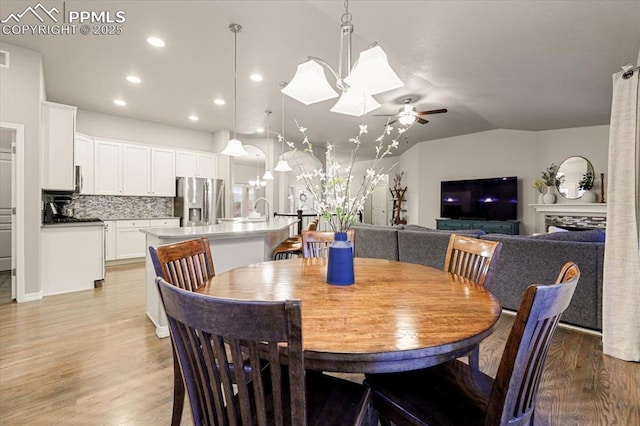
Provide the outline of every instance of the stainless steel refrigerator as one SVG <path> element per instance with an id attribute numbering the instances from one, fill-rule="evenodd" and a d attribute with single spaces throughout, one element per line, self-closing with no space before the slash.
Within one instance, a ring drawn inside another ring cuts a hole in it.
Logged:
<path id="1" fill-rule="evenodd" d="M 176 180 L 176 196 L 174 200 L 174 216 L 181 217 L 181 226 L 185 227 L 190 226 L 204 226 L 217 224 L 219 219 L 224 217 L 224 181 L 220 179 L 214 179 L 190 177 L 178 177 Z"/>

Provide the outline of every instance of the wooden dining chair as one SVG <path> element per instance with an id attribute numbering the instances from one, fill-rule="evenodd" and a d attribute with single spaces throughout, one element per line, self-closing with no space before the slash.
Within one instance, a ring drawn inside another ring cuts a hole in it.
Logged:
<path id="1" fill-rule="evenodd" d="M 168 282 L 181 288 L 192 291 L 196 290 L 207 282 L 209 278 L 215 276 L 215 272 L 209 242 L 207 238 L 199 238 L 177 243 L 158 246 L 157 248 L 149 247 L 150 256 L 157 276 L 161 276 Z"/>
<path id="2" fill-rule="evenodd" d="M 326 257 L 328 254 L 328 249 L 335 239 L 335 233 L 332 231 L 302 231 L 302 252 L 304 258 L 317 257 Z M 353 245 L 355 237 L 355 231 L 351 229 L 347 231 L 347 240 Z"/>
<path id="3" fill-rule="evenodd" d="M 374 390 L 372 423 L 380 415 L 381 424 L 390 421 L 398 425 L 520 425 L 533 424 L 537 394 L 547 353 L 561 315 L 569 305 L 580 276 L 579 267 L 571 262 L 564 266 L 555 284 L 547 285 L 531 285 L 526 289 L 518 310 L 501 359 L 495 379 L 457 360 L 416 371 L 386 374 L 367 375 L 365 382 Z"/>
<path id="4" fill-rule="evenodd" d="M 169 284 L 160 277 L 156 281 L 168 319 L 169 327 L 186 385 L 194 424 L 199 425 L 268 425 L 364 425 L 369 420 L 370 390 L 361 384 L 314 372 L 305 373 L 302 341 L 301 304 L 300 300 L 274 301 L 244 301 L 232 299 L 223 299 L 185 291 Z M 269 359 L 268 367 L 264 368 L 260 358 Z M 225 342 L 232 349 L 225 352 Z M 286 367 L 279 362 L 286 362 Z"/>
<path id="5" fill-rule="evenodd" d="M 496 264 L 502 248 L 502 242 L 483 240 L 476 238 L 455 234 L 451 234 L 445 258 L 444 270 L 468 279 L 478 285 L 484 286 L 492 281 L 494 274 Z M 468 356 L 468 362 L 474 369 L 479 369 L 479 363 L 480 355 L 479 346 L 475 346 Z"/>
<path id="6" fill-rule="evenodd" d="M 149 247 L 150 257 L 157 276 L 178 287 L 193 292 L 206 283 L 209 278 L 215 276 L 215 272 L 208 238 L 199 238 L 172 244 L 163 245 L 156 247 Z M 182 376 L 174 347 L 172 347 L 173 355 L 174 383 L 172 420 L 172 426 L 178 426 L 181 421 L 185 397 L 185 390 Z"/>
<path id="7" fill-rule="evenodd" d="M 445 258 L 444 270 L 469 279 L 475 283 L 482 286 L 491 281 L 495 270 L 496 260 L 499 256 L 502 247 L 502 243 L 494 241 L 485 240 L 456 234 L 451 234 Z"/>

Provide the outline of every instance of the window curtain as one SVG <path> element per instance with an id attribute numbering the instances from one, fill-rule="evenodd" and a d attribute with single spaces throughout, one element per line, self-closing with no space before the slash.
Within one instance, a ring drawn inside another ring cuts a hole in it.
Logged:
<path id="1" fill-rule="evenodd" d="M 635 67 L 626 72 L 622 71 L 613 75 L 613 93 L 610 132 L 608 168 L 607 231 L 604 264 L 603 300 L 603 353 L 627 361 L 640 361 L 640 119 L 639 68 Z"/>

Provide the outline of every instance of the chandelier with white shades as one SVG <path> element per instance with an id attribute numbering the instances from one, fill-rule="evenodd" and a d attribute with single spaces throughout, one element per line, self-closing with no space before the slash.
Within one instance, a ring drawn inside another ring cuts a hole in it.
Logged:
<path id="1" fill-rule="evenodd" d="M 402 82 L 390 66 L 384 51 L 376 42 L 360 53 L 358 61 L 351 68 L 351 36 L 353 32 L 352 15 L 348 12 L 348 0 L 344 3 L 345 11 L 341 18 L 342 23 L 340 29 L 341 34 L 340 53 L 337 72 L 325 61 L 316 57 L 308 56 L 308 61 L 298 65 L 296 73 L 290 83 L 280 91 L 286 95 L 308 105 L 340 96 L 336 104 L 331 108 L 332 112 L 356 116 L 363 115 L 381 106 L 372 96 L 403 86 Z M 335 79 L 335 87 L 340 93 L 335 90 L 328 81 L 324 72 L 323 66 L 327 68 L 333 75 Z"/>

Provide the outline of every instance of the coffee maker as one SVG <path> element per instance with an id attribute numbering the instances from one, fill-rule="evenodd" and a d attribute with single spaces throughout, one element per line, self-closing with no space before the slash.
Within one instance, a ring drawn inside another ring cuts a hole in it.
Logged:
<path id="1" fill-rule="evenodd" d="M 59 219 L 68 218 L 72 218 L 74 214 L 73 208 L 69 207 L 73 197 L 69 194 L 54 193 L 43 191 L 43 200 L 44 204 L 43 215 L 43 223 L 52 223 Z"/>

